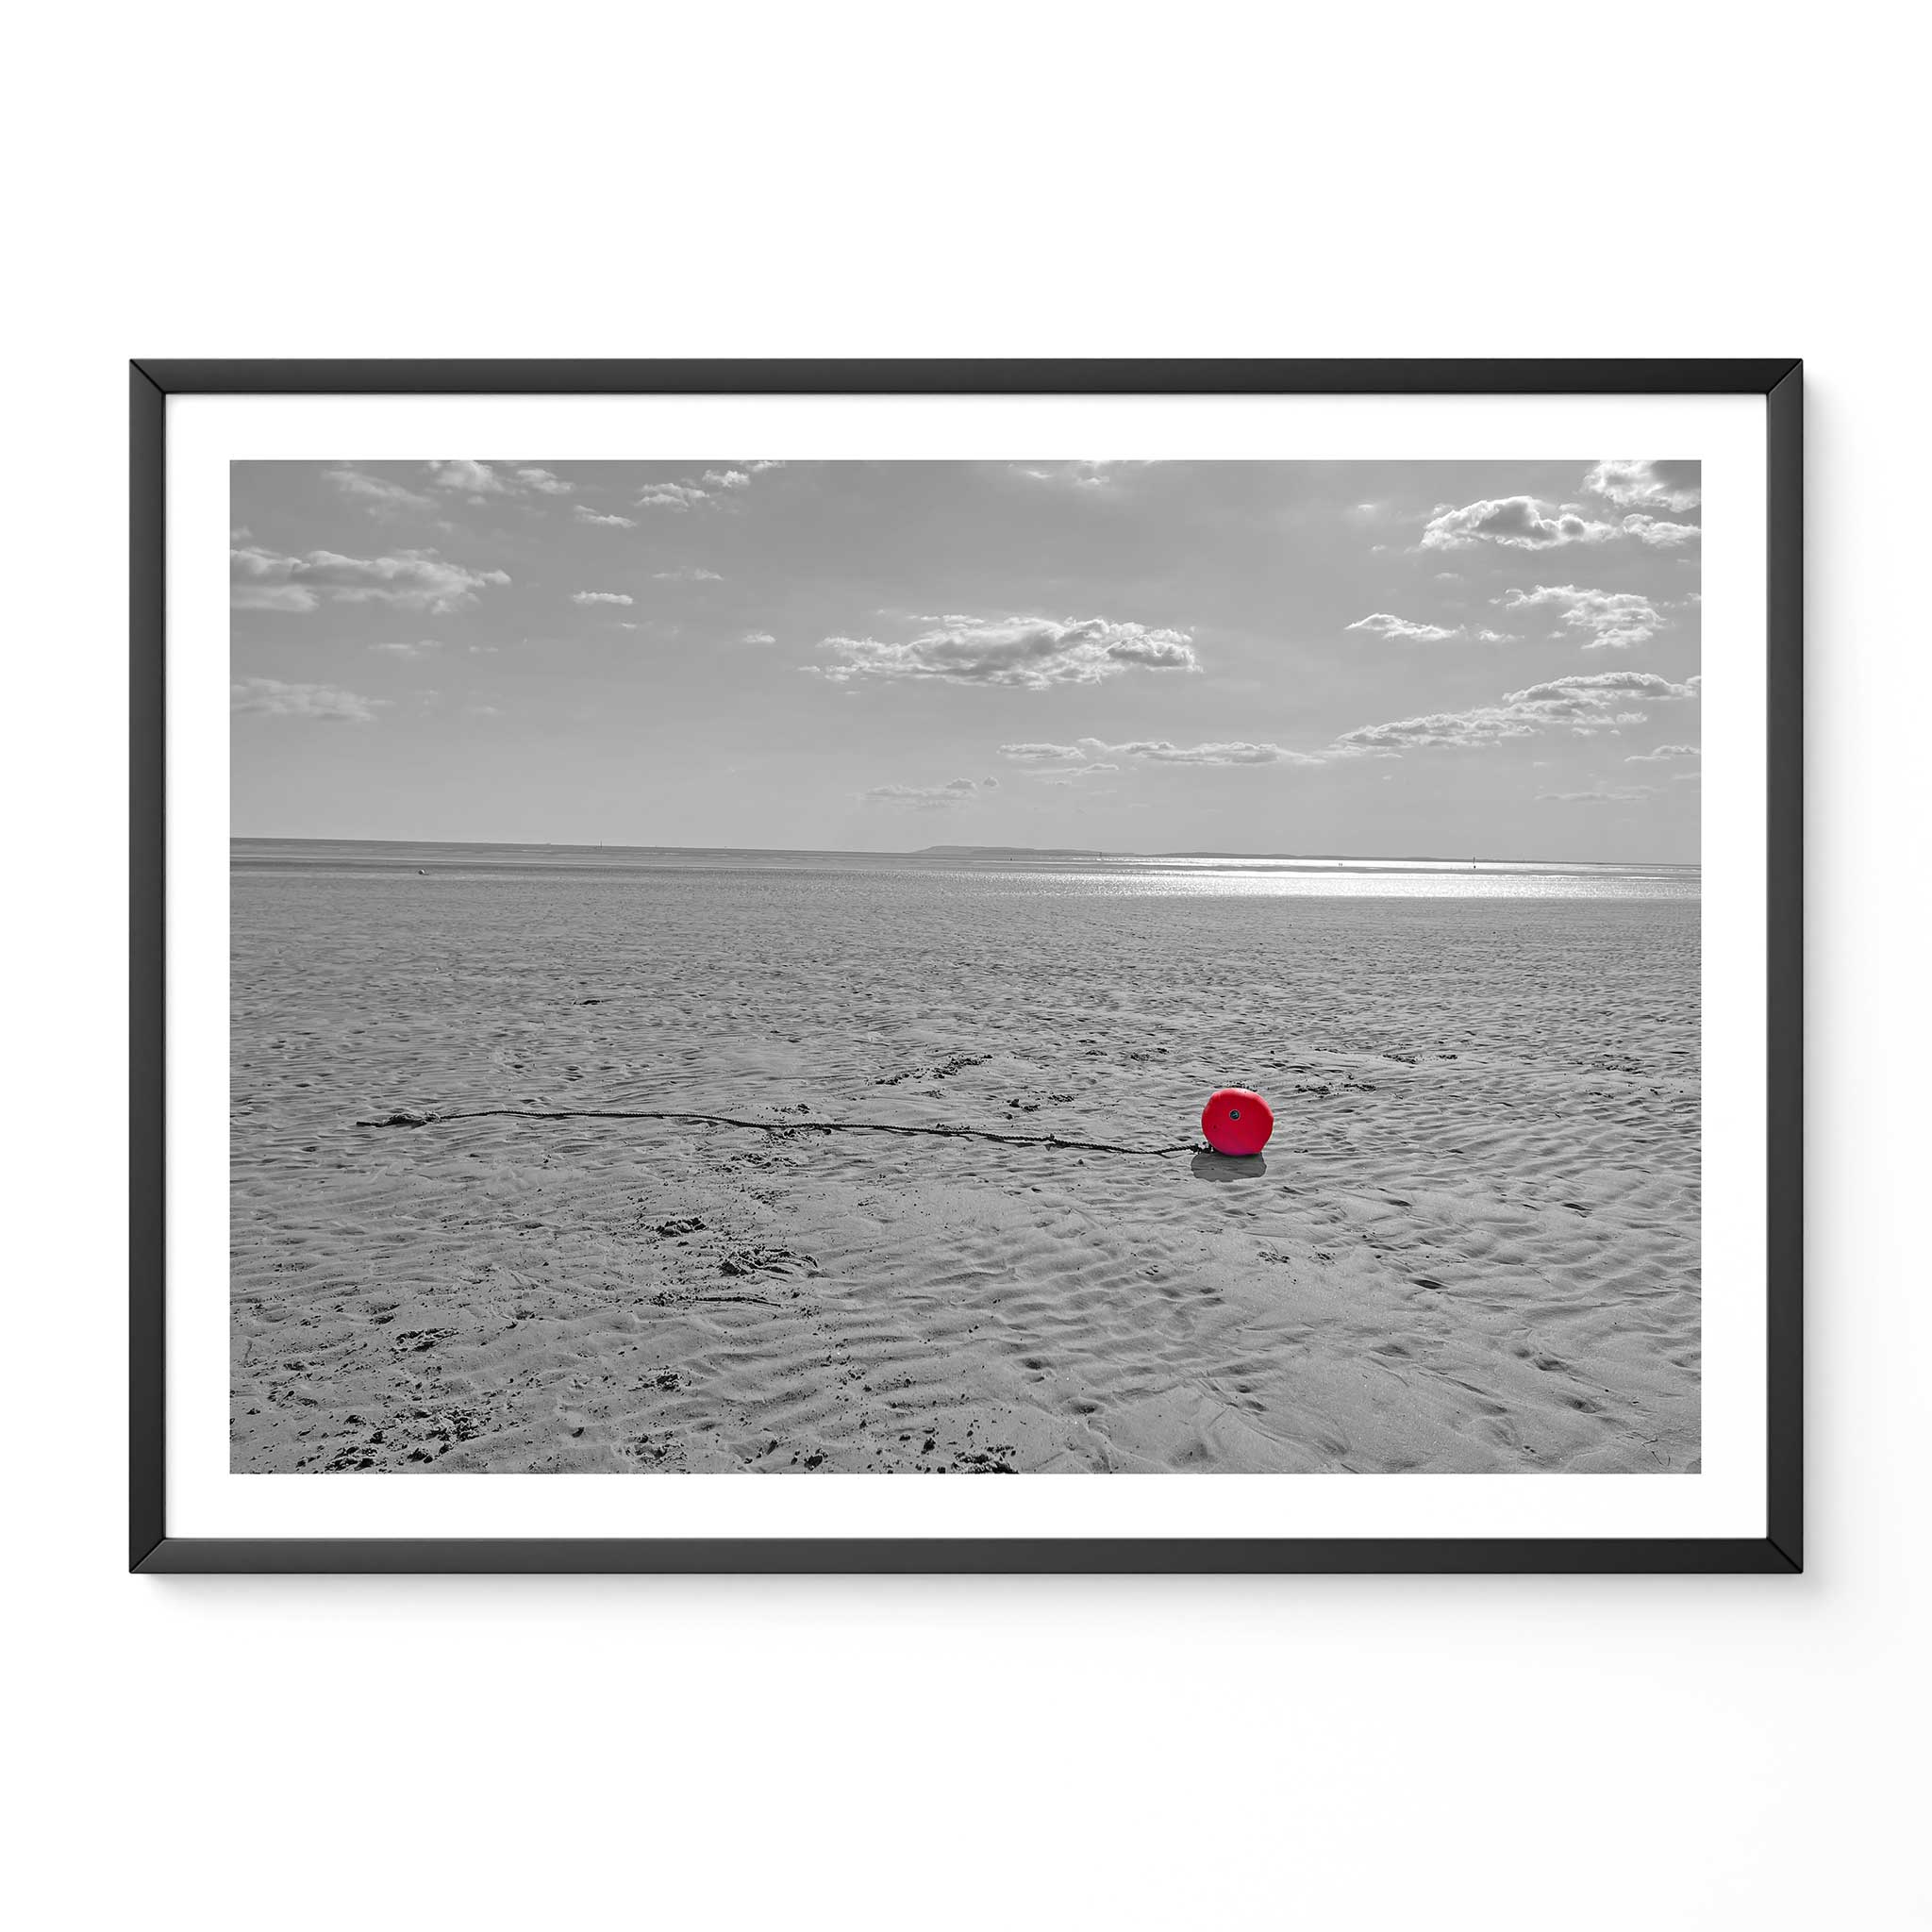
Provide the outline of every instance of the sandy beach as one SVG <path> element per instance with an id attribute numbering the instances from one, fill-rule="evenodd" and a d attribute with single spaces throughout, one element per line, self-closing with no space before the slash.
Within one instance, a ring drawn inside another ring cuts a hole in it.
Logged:
<path id="1" fill-rule="evenodd" d="M 1334 877 L 1258 868 L 668 855 L 240 841 L 233 874 L 233 1439 L 236 1471 L 1687 1472 L 1699 1461 L 1697 900 L 1690 882 L 1387 874 Z M 1257 1161 L 858 1131 L 867 1122 L 1159 1148 L 1197 1146 L 1200 1101 L 1219 1084 L 1253 1085 L 1274 1104 L 1275 1137 Z M 709 1112 L 774 1126 L 524 1116 L 629 1110 Z"/>

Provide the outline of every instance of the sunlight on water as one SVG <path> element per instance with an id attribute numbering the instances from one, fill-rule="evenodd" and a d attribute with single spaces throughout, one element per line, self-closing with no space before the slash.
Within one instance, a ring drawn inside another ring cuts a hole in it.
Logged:
<path id="1" fill-rule="evenodd" d="M 676 877 L 748 883 L 759 877 L 790 881 L 794 891 L 816 881 L 858 891 L 867 885 L 996 896 L 1162 898 L 1697 900 L 1701 876 L 1696 866 L 1468 860 L 1241 858 L 1191 855 L 1113 855 L 1010 851 L 894 853 L 499 845 L 389 841 L 235 840 L 230 859 L 238 874 L 295 872 L 309 876 L 384 876 L 397 884 L 518 879 L 610 883 L 643 888 Z"/>
<path id="2" fill-rule="evenodd" d="M 1233 897 L 1603 899 L 1696 899 L 1701 892 L 1697 871 L 1544 871 L 1527 867 L 1474 871 L 1326 868 L 1307 871 L 1222 866 L 1209 870 L 1160 870 L 1034 874 L 1030 882 L 1071 896 Z"/>

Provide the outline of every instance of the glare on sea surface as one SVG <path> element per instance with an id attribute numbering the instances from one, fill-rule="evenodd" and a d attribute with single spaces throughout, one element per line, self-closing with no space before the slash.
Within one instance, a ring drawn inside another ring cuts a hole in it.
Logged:
<path id="1" fill-rule="evenodd" d="M 1042 872 L 1029 874 L 1032 886 L 1069 896 L 1346 897 L 1357 898 L 1696 899 L 1701 891 L 1697 867 L 1541 866 L 1519 862 L 1396 861 L 1357 860 L 1286 862 L 1162 859 L 1109 862 L 1104 870 Z"/>

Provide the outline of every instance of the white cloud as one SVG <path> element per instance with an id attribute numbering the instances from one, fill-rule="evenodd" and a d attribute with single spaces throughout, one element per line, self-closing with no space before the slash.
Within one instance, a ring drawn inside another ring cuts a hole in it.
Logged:
<path id="1" fill-rule="evenodd" d="M 1168 741 L 1136 741 L 1115 743 L 1090 737 L 1069 745 L 1042 741 L 1003 744 L 997 748 L 1004 758 L 1037 769 L 1028 774 L 1073 780 L 1095 771 L 1119 771 L 1118 759 L 1145 763 L 1207 766 L 1247 766 L 1279 764 L 1320 764 L 1322 757 L 1293 751 L 1274 743 L 1229 741 L 1179 745 Z"/>
<path id="2" fill-rule="evenodd" d="M 343 495 L 362 503 L 376 516 L 429 511 L 437 507 L 434 499 L 392 481 L 368 475 L 348 465 L 325 471 L 325 477 Z"/>
<path id="3" fill-rule="evenodd" d="M 1483 500 L 1462 507 L 1440 506 L 1426 525 L 1420 541 L 1421 549 L 1464 549 L 1485 541 L 1514 548 L 1542 548 L 1602 541 L 1616 534 L 1616 525 L 1588 519 L 1574 508 L 1545 505 L 1525 494 L 1503 499 Z"/>
<path id="4" fill-rule="evenodd" d="M 1434 713 L 1359 727 L 1340 735 L 1329 755 L 1346 758 L 1435 746 L 1485 747 L 1565 725 L 1575 735 L 1589 736 L 1648 721 L 1648 712 L 1627 708 L 1633 704 L 1686 699 L 1696 695 L 1694 681 L 1679 685 L 1649 673 L 1627 671 L 1556 678 L 1505 695 L 1500 703 L 1452 712 Z"/>
<path id="5" fill-rule="evenodd" d="M 1080 746 L 1037 741 L 1000 744 L 998 751 L 1000 756 L 1015 762 L 1032 764 L 1062 764 L 1077 760 L 1083 756 Z"/>
<path id="6" fill-rule="evenodd" d="M 1118 773 L 1124 768 L 1113 761 L 1101 760 L 1060 770 L 1029 772 L 1028 775 L 1036 778 L 1044 785 L 1060 788 L 1075 786 L 1093 776 Z"/>
<path id="7" fill-rule="evenodd" d="M 1655 547 L 1680 547 L 1701 540 L 1701 527 L 1656 519 L 1647 515 L 1632 514 L 1624 517 L 1621 527 L 1624 534 L 1636 537 L 1645 544 Z"/>
<path id="8" fill-rule="evenodd" d="M 869 788 L 859 794 L 862 802 L 892 806 L 917 810 L 943 810 L 970 802 L 981 791 L 997 788 L 998 780 L 989 777 L 978 781 L 961 777 L 938 786 L 914 786 L 903 784 L 888 784 Z"/>
<path id="9" fill-rule="evenodd" d="M 1146 467 L 1145 462 L 1129 459 L 1081 459 L 1010 465 L 1014 473 L 1030 480 L 1083 491 L 1106 492 L 1119 484 L 1122 478 L 1113 473 L 1120 470 Z"/>
<path id="10" fill-rule="evenodd" d="M 292 683 L 266 677 L 249 677 L 230 684 L 232 712 L 366 723 L 374 720 L 375 708 L 388 701 L 368 698 L 337 687 L 306 683 Z"/>
<path id="11" fill-rule="evenodd" d="M 740 641 L 753 645 L 769 645 L 776 642 L 775 637 L 767 631 L 752 630 L 743 634 Z"/>
<path id="12" fill-rule="evenodd" d="M 1697 759 L 1702 756 L 1700 747 L 1679 744 L 1664 744 L 1657 746 L 1648 754 L 1631 755 L 1625 762 L 1674 762 Z"/>
<path id="13" fill-rule="evenodd" d="M 341 603 L 382 602 L 398 608 L 445 614 L 470 607 L 481 588 L 509 584 L 510 576 L 502 571 L 475 572 L 444 560 L 435 552 L 410 550 L 365 560 L 318 549 L 302 558 L 282 556 L 253 545 L 231 550 L 231 602 L 234 608 L 304 612 L 315 610 L 324 599 Z"/>
<path id="14" fill-rule="evenodd" d="M 1509 738 L 1530 736 L 1537 727 L 1537 721 L 1503 707 L 1488 706 L 1458 712 L 1432 713 L 1360 727 L 1341 734 L 1336 742 L 1336 753 L 1342 757 L 1441 745 L 1486 746 Z"/>
<path id="15" fill-rule="evenodd" d="M 426 639 L 410 641 L 407 641 L 375 642 L 368 646 L 370 650 L 407 658 L 413 658 L 443 648 L 442 640 Z"/>
<path id="16" fill-rule="evenodd" d="M 1583 479 L 1583 490 L 1604 497 L 1621 508 L 1658 508 L 1678 512 L 1699 507 L 1701 499 L 1701 465 L 1695 461 L 1605 459 L 1597 463 Z"/>
<path id="17" fill-rule="evenodd" d="M 1182 747 L 1166 741 L 1141 741 L 1109 744 L 1097 740 L 1081 740 L 1081 748 L 1091 757 L 1108 756 L 1152 763 L 1217 766 L 1242 766 L 1282 764 L 1310 765 L 1324 762 L 1319 757 L 1293 751 L 1270 742 L 1215 741 Z"/>
<path id="18" fill-rule="evenodd" d="M 525 465 L 504 470 L 475 459 L 441 459 L 426 465 L 432 483 L 439 489 L 462 495 L 475 504 L 492 497 L 512 498 L 539 495 L 570 495 L 574 487 L 542 468 Z"/>
<path id="19" fill-rule="evenodd" d="M 727 494 L 747 489 L 755 475 L 785 465 L 774 459 L 740 462 L 706 471 L 696 482 L 667 480 L 647 484 L 636 500 L 637 507 L 685 511 L 700 504 L 717 501 Z"/>
<path id="20" fill-rule="evenodd" d="M 1659 520 L 1640 512 L 1612 523 L 1591 517 L 1576 506 L 1554 506 L 1524 495 L 1502 499 L 1483 500 L 1463 507 L 1440 506 L 1428 520 L 1419 542 L 1419 549 L 1460 550 L 1487 541 L 1509 548 L 1546 549 L 1579 543 L 1598 544 L 1627 536 L 1654 547 L 1676 547 L 1696 541 L 1702 534 L 1696 526 Z"/>
<path id="21" fill-rule="evenodd" d="M 1643 799 L 1651 795 L 1648 788 L 1602 788 L 1579 791 L 1560 792 L 1540 792 L 1535 795 L 1539 802 L 1611 802 L 1627 803 Z"/>
<path id="22" fill-rule="evenodd" d="M 934 627 L 899 643 L 835 636 L 821 642 L 836 662 L 805 667 L 837 683 L 862 678 L 928 680 L 1041 689 L 1065 683 L 1093 683 L 1135 668 L 1192 672 L 1200 669 L 1189 633 L 1096 618 L 1060 622 L 1036 617 L 991 619 L 952 615 L 924 621 Z"/>
<path id="23" fill-rule="evenodd" d="M 1614 697 L 1655 700 L 1684 699 L 1695 695 L 1698 679 L 1694 677 L 1682 684 L 1674 683 L 1655 674 L 1637 671 L 1618 671 L 1589 675 L 1567 675 L 1540 683 L 1506 696 L 1505 702 L 1511 705 L 1557 702 L 1586 698 L 1591 703 L 1606 702 Z"/>
<path id="24" fill-rule="evenodd" d="M 1404 619 L 1386 612 L 1377 612 L 1344 626 L 1349 631 L 1364 631 L 1392 642 L 1430 643 L 1452 641 L 1463 641 L 1490 644 L 1518 641 L 1513 635 L 1484 628 L 1452 627 Z"/>
<path id="25" fill-rule="evenodd" d="M 1461 629 L 1407 620 L 1385 612 L 1376 612 L 1345 625 L 1348 631 L 1365 631 L 1391 641 L 1426 642 L 1448 641 L 1462 636 Z"/>
<path id="26" fill-rule="evenodd" d="M 488 464 L 472 459 L 447 459 L 432 462 L 426 466 L 432 481 L 438 488 L 468 495 L 472 500 L 479 500 L 487 496 L 509 493 L 509 488 Z"/>
<path id="27" fill-rule="evenodd" d="M 1647 597 L 1629 592 L 1611 592 L 1576 586 L 1538 586 L 1527 592 L 1511 587 L 1498 602 L 1505 608 L 1514 610 L 1541 607 L 1558 609 L 1562 625 L 1582 634 L 1584 649 L 1624 649 L 1646 643 L 1665 623 L 1660 613 Z"/>
<path id="28" fill-rule="evenodd" d="M 650 485 L 636 500 L 637 507 L 648 508 L 667 508 L 681 511 L 689 509 L 692 504 L 706 501 L 708 493 L 700 488 L 671 482 Z"/>
<path id="29" fill-rule="evenodd" d="M 633 597 L 626 593 L 604 591 L 580 591 L 571 594 L 571 602 L 582 606 L 610 605 L 629 607 L 634 603 Z"/>
<path id="30" fill-rule="evenodd" d="M 638 527 L 636 520 L 619 514 L 599 512 L 581 503 L 573 506 L 573 513 L 576 520 L 591 525 L 631 529 Z"/>
<path id="31" fill-rule="evenodd" d="M 685 582 L 708 581 L 722 581 L 721 574 L 697 566 L 686 566 L 675 569 L 653 573 L 654 579 Z"/>

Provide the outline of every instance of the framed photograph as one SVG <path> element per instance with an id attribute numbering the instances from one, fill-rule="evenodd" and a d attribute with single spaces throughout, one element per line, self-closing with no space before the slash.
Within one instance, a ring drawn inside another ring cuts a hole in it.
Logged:
<path id="1" fill-rule="evenodd" d="M 1802 410 L 1799 363 L 1767 362 L 139 362 L 132 366 L 132 1568 L 141 1571 L 1772 1571 L 1802 1567 L 1801 999 Z"/>

